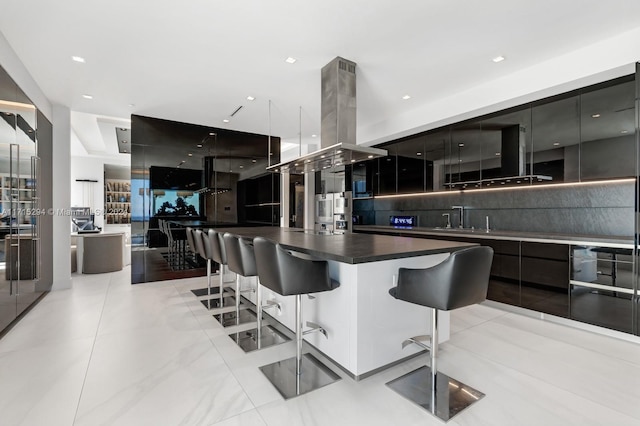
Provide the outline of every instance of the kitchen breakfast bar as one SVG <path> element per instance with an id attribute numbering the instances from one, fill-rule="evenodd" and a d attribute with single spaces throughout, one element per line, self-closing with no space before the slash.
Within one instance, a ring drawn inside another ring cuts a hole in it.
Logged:
<path id="1" fill-rule="evenodd" d="M 332 291 L 314 294 L 314 298 L 304 298 L 303 321 L 310 321 L 321 325 L 327 331 L 328 339 L 319 333 L 306 335 L 305 340 L 331 359 L 355 379 L 363 378 L 398 361 L 411 356 L 420 350 L 414 344 L 402 350 L 401 342 L 410 337 L 429 333 L 431 309 L 399 301 L 389 295 L 388 290 L 394 286 L 399 268 L 428 268 L 445 260 L 450 253 L 477 244 L 380 235 L 323 233 L 292 228 L 264 227 L 247 227 L 243 228 L 217 228 L 217 232 L 227 232 L 246 238 L 263 237 L 278 243 L 285 249 L 318 259 L 328 261 L 331 278 L 340 282 L 340 287 Z M 280 304 L 282 310 L 271 312 L 275 319 L 291 330 L 294 329 L 295 314 L 294 297 L 284 297 L 263 287 L 263 301 L 269 300 Z M 439 312 L 440 342 L 449 340 L 449 312 Z M 245 297 L 256 303 L 255 293 L 245 293 Z"/>

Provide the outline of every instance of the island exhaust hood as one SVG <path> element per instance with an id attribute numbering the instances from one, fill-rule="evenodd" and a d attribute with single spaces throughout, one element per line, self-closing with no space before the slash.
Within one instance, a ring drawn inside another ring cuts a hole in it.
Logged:
<path id="1" fill-rule="evenodd" d="M 358 146 L 356 142 L 356 63 L 337 57 L 322 68 L 321 77 L 322 96 L 321 101 L 321 149 L 290 161 L 284 162 L 268 167 L 267 170 L 275 172 L 299 174 L 319 171 L 333 167 L 346 165 L 375 158 L 386 156 L 388 151 L 381 149 Z"/>

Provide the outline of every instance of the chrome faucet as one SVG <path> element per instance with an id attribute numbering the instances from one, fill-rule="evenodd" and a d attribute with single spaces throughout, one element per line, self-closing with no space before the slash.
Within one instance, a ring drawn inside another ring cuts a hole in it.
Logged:
<path id="1" fill-rule="evenodd" d="M 446 217 L 447 220 L 446 225 L 446 229 L 450 229 L 451 227 L 450 215 L 449 213 L 445 213 L 441 215 L 444 217 Z"/>
<path id="2" fill-rule="evenodd" d="M 464 228 L 464 211 L 465 207 L 463 206 L 452 206 L 452 210 L 459 210 L 459 228 L 462 229 Z"/>

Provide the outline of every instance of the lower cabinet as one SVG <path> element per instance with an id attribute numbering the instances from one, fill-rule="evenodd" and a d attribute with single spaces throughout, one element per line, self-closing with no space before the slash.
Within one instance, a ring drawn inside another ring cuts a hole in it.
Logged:
<path id="1" fill-rule="evenodd" d="M 526 242 L 522 241 L 521 246 L 521 306 L 530 309 L 562 317 L 569 317 L 569 245 L 559 244 Z"/>
<path id="2" fill-rule="evenodd" d="M 590 246 L 571 246 L 571 294 L 570 317 L 575 320 L 629 333 L 633 332 L 633 306 L 634 302 L 633 281 L 633 261 L 631 249 Z"/>

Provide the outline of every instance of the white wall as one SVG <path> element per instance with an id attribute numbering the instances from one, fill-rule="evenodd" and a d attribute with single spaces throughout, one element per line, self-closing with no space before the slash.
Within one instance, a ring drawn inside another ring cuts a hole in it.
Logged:
<path id="1" fill-rule="evenodd" d="M 71 288 L 71 256 L 70 217 L 63 212 L 70 208 L 70 140 L 71 136 L 70 111 L 68 107 L 57 105 L 53 105 L 53 146 L 52 161 L 53 165 L 52 182 L 52 206 L 54 211 L 53 222 L 53 239 L 54 243 L 53 258 L 53 281 L 52 290 L 58 290 Z"/>

